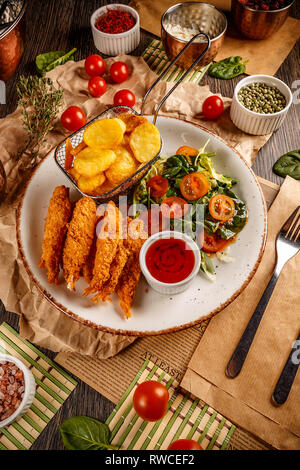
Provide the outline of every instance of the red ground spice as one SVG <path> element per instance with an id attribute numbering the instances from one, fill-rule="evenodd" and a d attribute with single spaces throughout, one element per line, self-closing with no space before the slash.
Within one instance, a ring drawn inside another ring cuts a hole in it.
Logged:
<path id="1" fill-rule="evenodd" d="M 115 9 L 107 9 L 107 13 L 99 17 L 96 21 L 95 26 L 99 31 L 110 34 L 117 34 L 125 32 L 131 29 L 136 23 L 135 18 L 128 12 L 119 8 Z"/>

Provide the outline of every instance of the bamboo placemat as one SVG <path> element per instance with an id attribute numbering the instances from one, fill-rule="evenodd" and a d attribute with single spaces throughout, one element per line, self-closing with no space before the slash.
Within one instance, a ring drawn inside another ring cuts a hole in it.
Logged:
<path id="1" fill-rule="evenodd" d="M 161 41 L 154 39 L 148 46 L 142 54 L 143 58 L 152 70 L 159 75 L 161 73 L 165 70 L 170 63 L 168 58 L 165 53 L 164 48 Z M 202 67 L 195 67 L 188 75 L 182 82 L 190 82 L 199 83 L 210 65 L 209 63 L 207 66 Z M 175 65 L 174 65 L 164 78 L 167 82 L 174 81 L 178 81 L 181 76 L 185 70 Z"/>
<path id="2" fill-rule="evenodd" d="M 0 450 L 28 450 L 65 401 L 76 386 L 77 382 L 39 350 L 26 340 L 22 340 L 17 332 L 5 322 L 0 327 L 0 352 L 9 354 L 21 360 L 31 371 L 35 377 L 36 385 L 36 393 L 33 403 L 28 411 L 17 421 L 5 428 L 0 428 Z"/>
<path id="3" fill-rule="evenodd" d="M 120 446 L 121 450 L 165 450 L 173 440 L 186 438 L 198 441 L 205 450 L 222 450 L 226 448 L 236 428 L 232 423 L 200 400 L 189 393 L 183 393 L 179 386 L 179 382 L 147 359 L 107 420 L 108 425 L 112 434 L 112 444 Z M 164 417 L 158 422 L 148 422 L 143 420 L 136 414 L 132 404 L 133 395 L 137 386 L 146 380 L 155 380 L 163 383 L 169 391 L 169 401 L 167 411 Z"/>

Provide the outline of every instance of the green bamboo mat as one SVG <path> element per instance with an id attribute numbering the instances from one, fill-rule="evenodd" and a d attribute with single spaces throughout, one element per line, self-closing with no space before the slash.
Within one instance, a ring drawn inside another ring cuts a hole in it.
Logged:
<path id="1" fill-rule="evenodd" d="M 233 424 L 210 407 L 188 393 L 184 393 L 179 387 L 179 383 L 172 377 L 148 360 L 146 360 L 133 381 L 109 417 L 106 422 L 112 433 L 112 444 L 119 446 L 124 450 L 160 450 L 165 450 L 173 440 L 185 438 L 197 440 L 205 450 L 222 450 L 226 448 L 235 429 Z M 142 420 L 135 412 L 132 405 L 132 399 L 137 385 L 147 380 L 156 380 L 163 383 L 168 388 L 170 397 L 166 414 L 160 421 L 153 423 Z"/>
<path id="2" fill-rule="evenodd" d="M 0 352 L 9 354 L 21 360 L 31 371 L 35 377 L 36 385 L 36 393 L 33 403 L 28 411 L 17 421 L 5 428 L 0 428 L 0 450 L 28 450 L 68 397 L 77 384 L 75 380 L 30 343 L 26 340 L 22 340 L 17 332 L 6 323 L 2 323 L 0 327 Z"/>
<path id="3" fill-rule="evenodd" d="M 161 73 L 166 69 L 170 62 L 165 53 L 163 45 L 161 41 L 154 39 L 148 46 L 142 54 L 143 58 L 152 70 L 159 75 Z M 207 70 L 211 64 L 206 65 L 208 66 L 200 67 L 195 67 L 187 76 L 182 82 L 190 82 L 199 83 Z M 174 65 L 164 78 L 167 82 L 174 81 L 178 81 L 181 76 L 184 72 L 184 69 Z"/>

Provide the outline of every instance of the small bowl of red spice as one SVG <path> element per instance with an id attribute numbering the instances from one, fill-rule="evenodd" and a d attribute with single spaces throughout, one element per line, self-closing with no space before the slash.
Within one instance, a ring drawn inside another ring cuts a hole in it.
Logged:
<path id="1" fill-rule="evenodd" d="M 140 41 L 140 23 L 138 13 L 132 8 L 126 5 L 120 4 L 112 4 L 114 5 L 105 6 L 98 9 L 91 15 L 91 25 L 95 47 L 102 53 L 107 55 L 114 56 L 124 53 L 126 54 L 132 52 L 138 45 Z"/>

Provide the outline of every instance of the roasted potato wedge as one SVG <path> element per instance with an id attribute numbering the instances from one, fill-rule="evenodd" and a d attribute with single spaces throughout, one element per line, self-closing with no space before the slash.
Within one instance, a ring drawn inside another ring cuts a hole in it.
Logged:
<path id="1" fill-rule="evenodd" d="M 147 122 L 148 122 L 146 118 L 142 116 L 138 116 L 133 114 L 125 113 L 123 114 L 121 114 L 119 118 L 121 120 L 125 123 L 126 127 L 126 133 L 130 133 L 137 127 L 141 124 Z"/>
<path id="2" fill-rule="evenodd" d="M 158 129 L 151 123 L 145 122 L 134 129 L 130 136 L 129 141 L 130 147 L 133 153 L 135 158 L 140 162 L 148 162 L 157 155 L 160 149 L 161 142 L 161 138 Z"/>
<path id="3" fill-rule="evenodd" d="M 116 156 L 115 152 L 111 150 L 87 147 L 79 153 L 76 157 L 74 161 L 74 169 L 81 175 L 87 177 L 91 177 L 95 176 L 99 173 L 104 171 L 108 169 L 115 160 Z"/>
<path id="4" fill-rule="evenodd" d="M 80 176 L 77 183 L 80 190 L 85 193 L 88 194 L 93 194 L 105 181 L 105 176 L 103 172 L 101 172 L 96 175 L 92 177 L 90 177 Z"/>
<path id="5" fill-rule="evenodd" d="M 110 183 L 110 182 L 107 178 L 104 183 L 98 188 L 97 189 L 94 194 L 97 195 L 101 195 L 111 190 L 115 187 L 115 185 Z"/>
<path id="6" fill-rule="evenodd" d="M 85 130 L 83 135 L 83 139 L 87 146 L 95 148 L 110 149 L 115 147 L 121 143 L 123 138 L 124 133 L 126 128 L 122 120 L 115 118 L 111 119 L 101 119 L 89 125 Z"/>
<path id="7" fill-rule="evenodd" d="M 68 172 L 69 175 L 77 182 L 81 175 L 73 168 L 75 167 L 71 168 Z"/>
<path id="8" fill-rule="evenodd" d="M 126 147 L 122 146 L 117 146 L 114 150 L 116 154 L 116 158 L 113 164 L 106 170 L 105 174 L 110 183 L 114 186 L 116 186 L 122 182 L 135 172 L 136 168 L 137 168 L 137 164 L 133 156 L 130 151 Z"/>

